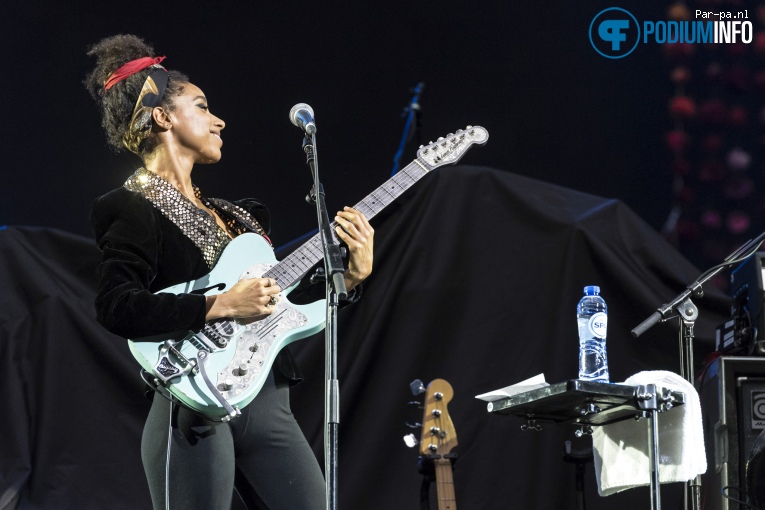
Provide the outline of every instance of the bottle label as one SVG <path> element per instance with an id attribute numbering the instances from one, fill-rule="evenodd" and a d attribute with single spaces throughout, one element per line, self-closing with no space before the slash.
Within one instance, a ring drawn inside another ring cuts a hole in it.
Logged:
<path id="1" fill-rule="evenodd" d="M 588 325 L 589 332 L 595 337 L 602 339 L 606 338 L 607 330 L 607 324 L 608 318 L 607 314 L 602 312 L 598 312 L 593 315 L 589 318 Z"/>

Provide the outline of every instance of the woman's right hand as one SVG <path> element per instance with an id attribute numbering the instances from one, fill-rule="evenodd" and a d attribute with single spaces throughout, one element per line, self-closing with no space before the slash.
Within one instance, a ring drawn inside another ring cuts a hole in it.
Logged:
<path id="1" fill-rule="evenodd" d="M 254 278 L 240 280 L 230 289 L 222 294 L 206 296 L 207 300 L 207 309 L 206 320 L 212 320 L 220 318 L 227 318 L 244 319 L 244 322 L 251 322 L 265 318 L 273 312 L 278 301 L 281 289 L 273 278 Z"/>

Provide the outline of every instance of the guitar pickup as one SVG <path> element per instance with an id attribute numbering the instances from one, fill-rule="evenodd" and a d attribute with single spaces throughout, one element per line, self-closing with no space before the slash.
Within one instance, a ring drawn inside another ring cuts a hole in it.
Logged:
<path id="1" fill-rule="evenodd" d="M 210 352 L 215 352 L 222 348 L 226 347 L 228 343 L 226 339 L 223 338 L 211 331 L 207 332 L 204 329 L 192 337 L 197 347 L 207 350 Z"/>
<path id="2" fill-rule="evenodd" d="M 200 349 L 204 349 L 212 353 L 227 347 L 231 339 L 238 331 L 242 327 L 231 321 L 226 319 L 207 323 L 200 332 L 188 339 L 194 341 L 195 345 Z"/>

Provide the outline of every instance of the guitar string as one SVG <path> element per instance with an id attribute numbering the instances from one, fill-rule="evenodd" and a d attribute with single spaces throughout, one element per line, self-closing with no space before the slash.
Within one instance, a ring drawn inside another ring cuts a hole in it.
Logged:
<path id="1" fill-rule="evenodd" d="M 354 207 L 359 210 L 371 219 L 380 211 L 408 189 L 427 173 L 412 162 L 381 186 L 376 189 Z M 306 243 L 275 266 L 265 272 L 264 277 L 273 277 L 281 287 L 287 287 L 291 285 L 304 275 L 316 261 L 321 260 L 323 250 L 318 250 L 319 238 L 317 233 Z M 258 333 L 258 338 L 261 340 L 278 326 L 283 311 L 275 318 L 265 319 L 273 324 L 265 324 Z M 213 331 L 226 336 L 231 336 L 225 333 L 226 326 L 230 326 L 230 321 L 224 320 L 214 322 L 211 326 Z M 333 238 L 335 242 L 339 241 L 334 230 L 339 224 L 335 221 L 330 224 Z M 416 170 L 421 174 L 415 177 L 409 173 Z M 383 205 L 377 211 L 374 206 L 379 202 Z M 251 360 L 255 355 L 254 351 L 250 356 Z M 288 282 L 287 277 L 293 280 Z"/>
<path id="2" fill-rule="evenodd" d="M 319 234 L 315 234 L 309 240 L 279 263 L 265 273 L 263 277 L 273 277 L 281 287 L 288 287 L 301 278 L 323 255 L 322 251 L 316 246 L 319 242 Z M 370 197 L 375 199 L 383 204 L 380 210 L 389 204 L 418 181 L 427 173 L 413 162 L 399 172 L 387 182 L 371 193 L 354 207 L 370 219 L 374 217 L 378 212 L 367 202 Z M 334 229 L 338 224 L 333 221 L 330 225 L 334 240 L 337 241 Z M 381 196 L 374 194 L 380 190 L 388 196 Z M 417 176 L 410 174 L 416 170 L 421 174 Z M 289 277 L 289 281 L 279 277 Z M 306 258 L 306 252 L 312 256 Z"/>
<path id="3" fill-rule="evenodd" d="M 441 432 L 444 432 L 442 421 L 445 421 L 444 414 L 446 410 L 440 407 L 446 407 L 443 400 L 435 400 L 435 407 L 440 413 L 434 419 L 434 425 L 438 428 L 439 432 L 437 435 L 437 450 L 441 458 L 434 460 L 437 477 L 437 488 L 441 488 L 439 502 L 443 501 L 447 503 L 452 501 L 456 503 L 456 497 L 453 482 L 446 481 L 447 477 L 451 479 L 451 475 L 452 465 L 451 460 L 444 457 L 448 452 L 442 452 L 441 448 L 448 443 L 447 438 L 442 436 Z"/>
<path id="4" fill-rule="evenodd" d="M 379 211 L 375 207 L 378 201 L 382 203 L 381 210 L 423 177 L 429 170 L 419 160 L 415 159 L 385 183 L 371 193 L 356 205 L 357 209 L 365 213 L 371 220 Z M 286 264 L 278 263 L 262 276 L 275 277 L 285 289 L 305 274 L 310 267 L 306 265 L 306 251 L 315 258 L 310 265 L 321 259 L 322 254 L 317 251 L 318 233 L 294 253 L 287 257 L 284 262 L 292 261 L 291 267 L 298 267 L 301 262 L 295 254 L 299 254 L 303 264 L 303 272 L 299 275 Z M 211 323 L 211 329 L 221 335 L 231 336 L 236 328 L 232 328 L 230 321 L 224 320 Z M 286 279 L 291 271 L 297 277 L 286 285 Z M 420 175 L 409 175 L 416 170 Z M 332 235 L 337 242 L 337 238 L 333 229 Z M 336 227 L 338 222 L 332 222 L 332 227 Z M 438 443 L 443 443 L 439 433 Z M 265 333 L 261 333 L 260 338 L 262 338 Z M 226 329 L 232 330 L 228 334 Z M 275 324 L 271 330 L 277 327 Z"/>

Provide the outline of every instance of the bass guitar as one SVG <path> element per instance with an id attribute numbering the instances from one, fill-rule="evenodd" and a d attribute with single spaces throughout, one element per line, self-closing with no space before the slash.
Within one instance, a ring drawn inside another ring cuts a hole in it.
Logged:
<path id="1" fill-rule="evenodd" d="M 270 317 L 244 326 L 232 318 L 210 321 L 197 333 L 190 331 L 169 335 L 128 340 L 130 351 L 149 376 L 148 382 L 158 391 L 186 406 L 214 420 L 227 421 L 239 415 L 241 409 L 253 400 L 262 387 L 278 352 L 288 344 L 319 332 L 325 327 L 325 299 L 304 306 L 289 302 L 289 294 L 312 267 L 324 257 L 318 232 L 282 261 L 277 261 L 269 244 L 258 234 L 245 233 L 232 240 L 226 247 L 212 271 L 204 277 L 167 288 L 160 292 L 177 294 L 190 293 L 213 295 L 224 292 L 242 278 L 272 278 L 284 290 Z M 486 143 L 489 134 L 483 127 L 468 127 L 419 149 L 415 160 L 354 206 L 370 220 L 425 175 L 438 167 L 457 162 L 472 145 Z"/>
<path id="2" fill-rule="evenodd" d="M 438 510 L 456 510 L 456 503 L 453 479 L 451 458 L 456 456 L 450 453 L 458 445 L 456 432 L 448 411 L 447 406 L 453 397 L 453 388 L 445 379 L 435 379 L 427 387 L 422 425 L 422 432 L 420 442 L 420 454 L 423 459 L 427 458 L 433 462 L 435 475 L 438 505 Z"/>

